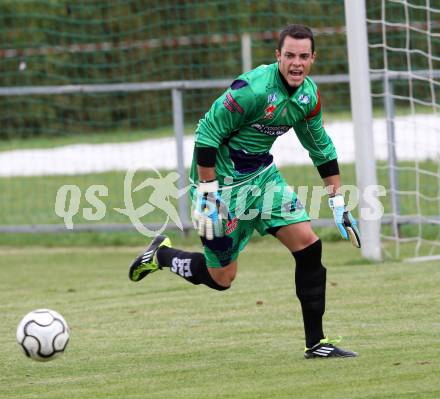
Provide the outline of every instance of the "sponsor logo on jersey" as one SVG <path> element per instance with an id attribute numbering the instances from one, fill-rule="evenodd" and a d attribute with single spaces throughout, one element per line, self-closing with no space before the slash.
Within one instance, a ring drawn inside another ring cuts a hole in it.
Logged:
<path id="1" fill-rule="evenodd" d="M 272 126 L 267 126 L 259 123 L 255 123 L 250 126 L 252 127 L 257 130 L 257 131 L 270 136 L 280 136 L 286 133 L 286 132 L 292 127 L 288 125 Z"/>
<path id="2" fill-rule="evenodd" d="M 273 93 L 272 93 L 268 95 L 268 99 L 267 102 L 270 103 L 275 103 L 277 100 L 277 96 L 275 92 Z"/>
<path id="3" fill-rule="evenodd" d="M 310 103 L 310 96 L 307 95 L 303 93 L 304 94 L 302 94 L 298 97 L 298 101 L 303 104 L 306 104 Z"/>

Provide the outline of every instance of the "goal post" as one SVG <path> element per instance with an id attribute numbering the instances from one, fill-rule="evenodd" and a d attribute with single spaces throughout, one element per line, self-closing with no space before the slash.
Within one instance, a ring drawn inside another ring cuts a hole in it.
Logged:
<path id="1" fill-rule="evenodd" d="M 377 218 L 370 220 L 363 217 L 363 211 L 371 206 L 366 201 L 363 194 L 369 186 L 377 186 L 376 170 L 374 149 L 371 92 L 369 74 L 369 64 L 365 0 L 359 0 L 355 2 L 351 0 L 345 0 L 348 56 L 349 63 L 350 85 L 351 104 L 354 134 L 357 184 L 359 191 L 359 221 L 362 234 L 362 253 L 364 257 L 373 260 L 381 260 L 381 251 L 380 238 L 381 220 Z"/>

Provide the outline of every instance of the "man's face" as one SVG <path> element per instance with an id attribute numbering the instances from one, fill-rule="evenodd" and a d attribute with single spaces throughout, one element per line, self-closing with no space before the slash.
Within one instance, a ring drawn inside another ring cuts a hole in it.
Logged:
<path id="1" fill-rule="evenodd" d="M 279 65 L 279 69 L 282 75 L 291 87 L 299 87 L 303 82 L 305 78 L 309 73 L 315 58 L 315 53 L 312 53 L 311 44 L 311 40 L 307 38 L 303 39 L 296 39 L 286 35 L 281 51 L 276 48 L 276 55 Z"/>

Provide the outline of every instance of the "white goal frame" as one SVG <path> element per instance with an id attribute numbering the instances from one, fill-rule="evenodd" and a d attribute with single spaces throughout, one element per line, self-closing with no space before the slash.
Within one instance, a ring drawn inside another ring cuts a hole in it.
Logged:
<path id="1" fill-rule="evenodd" d="M 366 9 L 365 0 L 345 0 L 345 7 L 350 83 L 351 106 L 354 130 L 356 168 L 357 184 L 360 194 L 359 203 L 360 227 L 362 234 L 362 254 L 365 258 L 377 261 L 381 261 L 381 244 L 380 239 L 381 219 L 373 220 L 365 220 L 362 216 L 362 210 L 372 207 L 366 203 L 362 195 L 367 187 L 377 185 L 375 158 L 374 152 L 371 86 L 369 76 L 369 64 L 367 30 Z"/>

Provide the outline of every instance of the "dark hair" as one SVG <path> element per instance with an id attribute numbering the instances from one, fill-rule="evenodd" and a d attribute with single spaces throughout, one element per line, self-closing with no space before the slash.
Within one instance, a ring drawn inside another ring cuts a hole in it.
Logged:
<path id="1" fill-rule="evenodd" d="M 312 54 L 314 51 L 315 46 L 314 43 L 314 38 L 312 30 L 306 26 L 297 24 L 290 24 L 280 32 L 278 45 L 278 49 L 280 52 L 286 37 L 289 36 L 296 39 L 305 39 L 307 38 L 311 40 L 311 44 Z"/>

